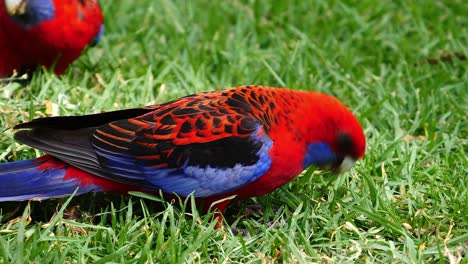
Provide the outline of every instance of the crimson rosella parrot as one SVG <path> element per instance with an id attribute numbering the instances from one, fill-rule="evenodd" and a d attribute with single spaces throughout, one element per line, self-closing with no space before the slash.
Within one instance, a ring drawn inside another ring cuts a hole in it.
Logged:
<path id="1" fill-rule="evenodd" d="M 41 65 L 49 68 L 53 67 L 57 74 L 62 74 L 70 63 L 76 59 L 87 45 L 99 40 L 103 30 L 103 16 L 97 0 L 0 0 L 0 78 L 13 76 L 14 72 L 20 74 L 32 71 Z"/>
<path id="2" fill-rule="evenodd" d="M 195 94 L 162 104 L 132 109 L 81 116 L 39 118 L 16 126 L 15 140 L 42 150 L 47 154 L 39 158 L 0 164 L 0 201 L 35 200 L 67 196 L 77 190 L 77 194 L 106 191 L 128 192 L 133 190 L 151 192 L 161 190 L 167 194 L 176 194 L 183 197 L 193 194 L 196 199 L 209 205 L 218 200 L 234 195 L 238 198 L 254 197 L 266 194 L 289 182 L 311 165 L 341 173 L 351 168 L 355 161 L 363 157 L 365 150 L 365 139 L 363 131 L 355 116 L 337 99 L 327 94 L 257 86 L 243 86 L 225 90 Z M 222 213 L 231 200 L 225 199 L 212 207 Z"/>

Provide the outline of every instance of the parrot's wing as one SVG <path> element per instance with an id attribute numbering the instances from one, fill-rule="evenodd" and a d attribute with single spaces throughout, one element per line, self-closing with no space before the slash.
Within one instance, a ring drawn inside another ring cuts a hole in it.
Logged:
<path id="1" fill-rule="evenodd" d="M 195 111 L 191 108 L 178 108 L 168 111 L 159 111 L 137 118 L 117 121 L 100 127 L 92 134 L 91 143 L 96 150 L 99 163 L 102 169 L 118 179 L 146 181 L 168 193 L 176 193 L 185 197 L 193 192 L 196 197 L 207 197 L 222 194 L 239 188 L 259 178 L 270 168 L 271 162 L 269 151 L 273 143 L 264 130 L 260 122 L 252 117 L 237 114 L 227 111 L 223 114 L 215 111 Z"/>
<path id="2" fill-rule="evenodd" d="M 15 138 L 19 141 L 42 150 L 74 166 L 99 176 L 149 189 L 161 189 L 166 192 L 185 196 L 193 192 L 196 197 L 209 197 L 235 190 L 259 178 L 270 168 L 271 160 L 269 153 L 273 143 L 263 127 L 261 122 L 238 109 L 234 110 L 230 107 L 219 105 L 202 105 L 195 99 L 196 104 L 190 105 L 191 97 L 182 101 L 136 110 L 126 110 L 80 117 L 61 117 L 40 119 L 16 127 L 29 129 L 16 132 Z"/>

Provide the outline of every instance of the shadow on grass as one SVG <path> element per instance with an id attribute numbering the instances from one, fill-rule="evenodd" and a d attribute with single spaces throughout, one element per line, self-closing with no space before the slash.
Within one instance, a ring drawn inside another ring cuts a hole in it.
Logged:
<path id="1" fill-rule="evenodd" d="M 110 193 L 91 193 L 82 195 L 73 198 L 65 209 L 62 217 L 65 219 L 89 222 L 95 224 L 102 223 L 102 215 L 111 213 L 111 205 L 119 211 L 125 211 L 130 198 L 134 205 L 132 211 L 133 216 L 141 219 L 144 215 L 144 209 L 139 204 L 140 199 L 143 199 L 149 214 L 155 214 L 165 210 L 169 202 L 175 205 L 183 203 L 183 200 L 179 201 L 165 199 L 165 202 L 162 202 L 125 195 Z M 30 214 L 32 224 L 49 222 L 60 209 L 69 197 L 37 201 L 0 202 L 0 224 L 6 224 L 16 218 L 21 217 L 28 203 L 30 203 Z M 256 219 L 257 220 L 261 218 L 263 214 L 263 206 L 257 203 L 253 200 L 244 200 L 234 201 L 226 210 L 224 215 L 228 223 L 232 223 L 240 218 Z M 110 222 L 110 218 L 106 216 L 107 222 Z M 278 210 L 274 205 L 273 210 Z"/>

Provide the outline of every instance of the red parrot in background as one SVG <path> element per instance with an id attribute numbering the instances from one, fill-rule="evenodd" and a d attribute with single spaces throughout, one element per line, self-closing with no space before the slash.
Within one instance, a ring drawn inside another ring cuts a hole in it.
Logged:
<path id="1" fill-rule="evenodd" d="M 103 16 L 97 1 L 93 0 L 0 0 L 0 78 L 13 76 L 14 72 L 21 74 L 33 71 L 39 66 L 54 67 L 55 73 L 62 74 L 66 69 L 68 65 L 78 58 L 84 48 L 89 44 L 97 43 L 103 31 Z"/>
<path id="2" fill-rule="evenodd" d="M 132 109 L 82 116 L 40 118 L 16 126 L 15 140 L 48 153 L 40 158 L 0 164 L 0 201 L 37 200 L 71 195 L 78 187 L 77 194 L 106 191 L 128 192 L 134 190 L 152 192 L 159 190 L 184 197 L 192 193 L 198 201 L 203 200 L 207 206 L 218 200 L 234 195 L 238 198 L 244 198 L 264 195 L 287 183 L 311 165 L 341 173 L 351 168 L 355 161 L 363 157 L 365 150 L 365 135 L 355 116 L 337 99 L 327 94 L 257 86 L 244 86 L 225 90 L 195 94 L 162 104 Z M 222 213 L 231 200 L 226 200 L 212 207 Z"/>

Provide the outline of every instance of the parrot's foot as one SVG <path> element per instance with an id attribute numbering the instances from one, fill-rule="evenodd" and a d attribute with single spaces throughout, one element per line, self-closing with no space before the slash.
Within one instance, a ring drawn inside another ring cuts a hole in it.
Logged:
<path id="1" fill-rule="evenodd" d="M 253 214 L 256 214 L 263 215 L 263 206 L 260 204 L 250 204 L 245 207 L 245 213 L 248 217 L 249 216 Z"/>
<path id="2" fill-rule="evenodd" d="M 237 228 L 233 227 L 232 226 L 231 231 L 235 237 L 236 236 L 239 234 L 242 234 L 242 237 L 246 238 L 250 238 L 251 236 L 248 230 L 243 228 Z"/>

